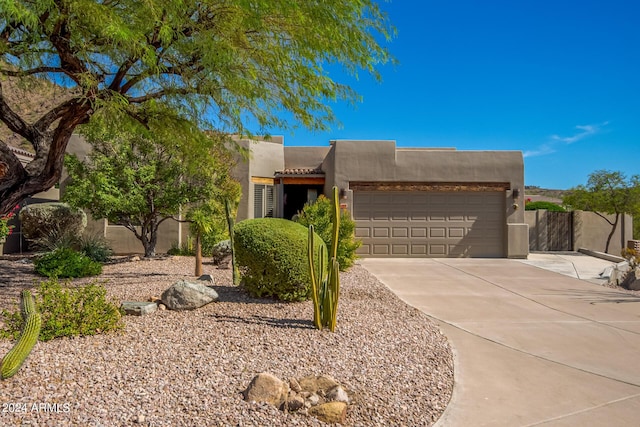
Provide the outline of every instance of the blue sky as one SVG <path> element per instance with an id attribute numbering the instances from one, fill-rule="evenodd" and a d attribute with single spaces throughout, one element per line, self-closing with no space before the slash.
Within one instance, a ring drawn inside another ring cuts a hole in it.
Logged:
<path id="1" fill-rule="evenodd" d="M 346 81 L 363 96 L 363 102 L 355 108 L 345 103 L 333 106 L 342 126 L 323 133 L 312 133 L 300 128 L 292 132 L 272 130 L 272 134 L 285 135 L 285 145 L 326 145 L 330 139 L 395 139 L 399 147 L 454 147 L 461 150 L 520 150 L 525 155 L 525 184 L 548 188 L 563 189 L 586 183 L 589 173 L 601 169 L 621 171 L 628 175 L 639 174 L 640 108 L 640 2 L 629 0 L 503 0 L 397 0 L 381 3 L 399 34 L 388 46 L 400 64 L 381 68 L 383 83 L 362 75 L 358 81 L 335 75 L 336 80 Z"/>

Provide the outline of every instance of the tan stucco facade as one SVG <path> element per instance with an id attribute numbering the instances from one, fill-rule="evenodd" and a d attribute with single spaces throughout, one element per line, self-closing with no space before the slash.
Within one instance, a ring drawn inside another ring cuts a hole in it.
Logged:
<path id="1" fill-rule="evenodd" d="M 358 141 L 350 140 L 332 141 L 325 146 L 303 147 L 286 147 L 282 137 L 272 137 L 268 141 L 243 139 L 235 141 L 250 152 L 247 160 L 238 159 L 232 175 L 241 183 L 243 191 L 237 214 L 238 221 L 255 216 L 260 210 L 256 203 L 266 203 L 256 193 L 270 187 L 269 200 L 273 205 L 268 214 L 282 218 L 291 214 L 295 202 L 300 209 L 306 200 L 312 200 L 320 193 L 329 194 L 333 186 L 340 188 L 340 206 L 354 213 L 354 190 L 366 188 L 380 194 L 387 192 L 444 192 L 469 195 L 491 192 L 493 199 L 497 193 L 502 201 L 494 213 L 500 224 L 501 256 L 513 258 L 525 258 L 529 250 L 529 231 L 524 219 L 524 167 L 522 153 L 518 151 L 460 151 L 450 148 L 397 148 L 395 141 L 379 140 Z M 106 236 L 116 253 L 140 253 L 143 247 L 131 232 L 120 226 L 110 225 L 104 220 L 90 221 L 89 230 Z M 157 247 L 157 252 L 164 252 L 174 245 L 183 243 L 188 235 L 185 225 L 169 219 L 162 225 Z M 69 144 L 69 151 L 84 157 L 91 147 L 75 134 Z"/>
<path id="2" fill-rule="evenodd" d="M 305 183 L 305 177 L 317 184 L 319 170 L 324 178 L 324 194 L 330 194 L 331 187 L 336 186 L 340 189 L 342 207 L 353 212 L 353 189 L 363 185 L 374 188 L 410 191 L 430 189 L 436 191 L 442 189 L 457 191 L 501 191 L 504 198 L 503 212 L 498 213 L 504 220 L 504 257 L 523 258 L 528 254 L 528 227 L 524 220 L 524 165 L 522 153 L 518 151 L 458 151 L 454 149 L 413 148 L 409 149 L 397 148 L 395 141 L 365 141 L 343 140 L 332 141 L 326 147 L 286 147 L 279 141 L 242 141 L 252 153 L 251 159 L 236 168 L 236 178 L 240 180 L 244 191 L 238 214 L 238 220 L 253 217 L 253 187 L 252 179 L 274 177 L 276 200 L 275 216 L 281 216 L 287 182 Z"/>

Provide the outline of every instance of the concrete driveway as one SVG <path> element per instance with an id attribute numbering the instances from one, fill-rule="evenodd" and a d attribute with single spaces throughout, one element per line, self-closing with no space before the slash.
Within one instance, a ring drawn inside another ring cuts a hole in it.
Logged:
<path id="1" fill-rule="evenodd" d="M 640 297 L 601 286 L 588 281 L 540 268 L 523 261 L 504 259 L 362 259 L 360 263 L 406 302 L 428 314 L 440 327 L 449 339 L 455 353 L 455 384 L 452 400 L 437 426 L 640 426 Z M 600 260 L 592 261 L 582 259 L 586 267 Z"/>

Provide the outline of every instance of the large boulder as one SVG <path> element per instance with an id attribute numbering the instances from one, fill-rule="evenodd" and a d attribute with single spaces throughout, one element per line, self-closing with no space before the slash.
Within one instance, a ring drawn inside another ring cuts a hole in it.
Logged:
<path id="1" fill-rule="evenodd" d="M 623 288 L 631 290 L 640 290 L 640 268 L 635 268 L 626 273 L 620 284 Z"/>
<path id="2" fill-rule="evenodd" d="M 217 301 L 219 297 L 216 291 L 210 287 L 203 285 L 204 281 L 197 283 L 191 282 L 184 280 L 179 280 L 163 292 L 161 296 L 162 303 L 168 308 L 172 310 L 191 310 L 196 309 L 212 302 Z"/>
<path id="3" fill-rule="evenodd" d="M 263 402 L 274 406 L 279 409 L 287 399 L 289 392 L 288 384 L 271 374 L 267 373 L 260 373 L 254 377 L 243 394 L 245 401 Z"/>

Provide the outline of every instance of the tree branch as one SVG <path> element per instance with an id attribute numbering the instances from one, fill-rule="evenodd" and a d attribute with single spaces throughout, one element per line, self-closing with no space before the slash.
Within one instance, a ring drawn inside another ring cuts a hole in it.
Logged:
<path id="1" fill-rule="evenodd" d="M 42 132 L 46 131 L 50 125 L 63 116 L 68 112 L 70 108 L 77 106 L 80 102 L 80 98 L 72 98 L 50 110 L 37 121 L 33 126 L 37 129 Z"/>
<path id="2" fill-rule="evenodd" d="M 69 75 L 66 70 L 62 69 L 63 68 L 55 67 L 41 66 L 29 70 L 13 71 L 5 69 L 0 69 L 0 73 L 7 76 L 14 77 L 18 77 L 18 78 L 32 75 L 36 74 L 47 73 L 63 73 Z"/>
<path id="3" fill-rule="evenodd" d="M 127 99 L 129 103 L 142 103 L 150 100 L 155 99 L 161 98 L 167 95 L 187 95 L 193 92 L 185 88 L 179 88 L 171 90 L 163 89 L 156 92 L 153 92 L 143 96 L 137 97 L 128 97 Z"/>
<path id="4" fill-rule="evenodd" d="M 113 91 L 118 91 L 120 85 L 130 69 L 138 60 L 137 58 L 131 57 L 124 62 L 118 70 L 112 82 L 108 88 Z M 126 94 L 126 91 L 122 92 Z"/>
<path id="5" fill-rule="evenodd" d="M 20 135 L 30 141 L 33 134 L 33 127 L 25 122 L 19 115 L 12 110 L 5 100 L 2 89 L 2 83 L 0 80 L 0 120 L 5 123 L 10 130 Z"/>
<path id="6" fill-rule="evenodd" d="M 606 221 L 612 226 L 615 224 L 611 221 L 605 216 L 601 213 L 596 211 L 591 211 L 594 213 L 598 216 L 605 220 Z"/>

